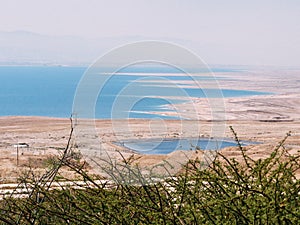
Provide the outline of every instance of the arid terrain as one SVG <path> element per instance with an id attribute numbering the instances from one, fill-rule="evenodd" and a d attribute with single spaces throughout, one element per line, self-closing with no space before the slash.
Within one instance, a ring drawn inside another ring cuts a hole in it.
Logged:
<path id="1" fill-rule="evenodd" d="M 261 69 L 248 71 L 241 73 L 225 73 L 221 75 L 227 79 L 219 81 L 220 88 L 261 91 L 273 93 L 266 95 L 223 99 L 226 119 L 220 121 L 211 116 L 210 109 L 206 99 L 193 99 L 193 103 L 186 103 L 176 106 L 182 113 L 187 120 L 169 120 L 159 121 L 143 119 L 134 119 L 114 121 L 106 120 L 99 120 L 95 122 L 93 137 L 89 137 L 76 127 L 81 125 L 81 121 L 72 121 L 76 125 L 71 143 L 82 152 L 84 158 L 88 160 L 100 153 L 91 152 L 97 148 L 88 146 L 90 138 L 95 142 L 100 144 L 100 148 L 118 158 L 119 154 L 116 150 L 120 150 L 128 158 L 132 153 L 117 146 L 111 142 L 132 139 L 155 138 L 209 137 L 221 136 L 213 129 L 224 129 L 223 137 L 234 138 L 229 126 L 233 127 L 240 140 L 260 142 L 261 144 L 247 146 L 249 152 L 253 158 L 261 158 L 269 154 L 279 141 L 283 139 L 287 132 L 291 131 L 291 135 L 285 144 L 286 148 L 292 153 L 300 150 L 300 71 L 294 70 L 265 70 Z M 71 126 L 70 119 L 39 117 L 8 116 L 0 118 L 0 183 L 13 182 L 22 172 L 30 167 L 41 173 L 46 169 L 48 156 L 59 154 L 66 147 L 70 134 Z M 135 155 L 136 161 L 140 166 L 147 166 L 159 164 L 163 160 L 171 159 L 182 163 L 181 159 L 201 157 L 202 153 L 194 151 L 178 151 L 165 155 Z M 240 158 L 240 154 L 236 147 L 229 147 L 222 150 L 225 155 L 233 157 Z M 197 121 L 190 112 L 196 107 L 200 115 Z M 16 147 L 17 143 L 27 143 L 29 148 Z M 72 172 L 65 170 L 64 175 L 72 177 Z"/>

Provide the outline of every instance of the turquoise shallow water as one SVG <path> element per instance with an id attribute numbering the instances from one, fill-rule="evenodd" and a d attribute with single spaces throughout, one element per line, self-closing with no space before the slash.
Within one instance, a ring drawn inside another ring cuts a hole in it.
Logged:
<path id="1" fill-rule="evenodd" d="M 29 116 L 43 116 L 67 118 L 71 116 L 74 96 L 78 84 L 86 69 L 83 67 L 51 67 L 43 66 L 39 67 L 23 66 L 12 66 L 8 67 L 2 66 L 0 70 L 0 116 L 16 115 Z M 122 71 L 122 75 L 116 75 L 112 76 L 100 93 L 96 106 L 96 118 L 111 118 L 111 112 L 114 102 L 117 98 L 121 99 L 124 104 L 133 96 L 118 94 L 131 83 L 140 79 L 151 77 L 151 73 L 162 73 L 161 78 L 173 81 L 185 81 L 191 78 L 175 74 L 179 72 L 172 68 L 147 68 L 140 67 L 138 68 L 127 68 Z M 173 93 L 172 88 L 160 87 L 155 83 L 148 82 L 147 84 L 143 83 L 136 83 L 144 92 L 134 91 L 134 98 L 139 99 L 128 112 L 129 118 L 151 118 L 155 117 L 168 118 L 173 118 L 171 117 L 160 116 L 148 113 L 152 111 L 167 111 L 164 105 L 169 104 Z M 224 97 L 235 97 L 268 94 L 261 92 L 237 90 L 222 90 Z M 181 87 L 188 96 L 204 98 L 206 93 L 201 89 L 185 88 L 184 85 Z M 218 77 L 219 72 L 236 72 L 225 69 L 216 68 L 212 69 Z M 183 101 L 179 99 L 174 99 L 172 103 L 179 103 Z M 141 93 L 150 93 L 154 91 L 152 95 L 145 96 Z M 200 79 L 211 79 L 211 77 L 205 76 Z M 221 76 L 216 79 L 223 79 Z M 139 76 L 135 73 L 141 73 Z"/>
<path id="2" fill-rule="evenodd" d="M 228 140 L 214 139 L 210 139 L 200 138 L 198 139 L 165 139 L 161 140 L 157 139 L 133 140 L 130 140 L 122 142 L 114 143 L 118 145 L 142 154 L 168 154 L 176 150 L 194 150 L 197 148 L 204 150 L 218 150 L 227 147 L 234 146 L 238 146 L 234 140 L 226 139 Z M 241 142 L 242 145 L 259 144 L 256 142 Z"/>

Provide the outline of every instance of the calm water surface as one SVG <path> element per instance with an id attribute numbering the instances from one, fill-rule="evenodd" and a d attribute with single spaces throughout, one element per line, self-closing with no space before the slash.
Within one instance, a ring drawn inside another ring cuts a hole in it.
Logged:
<path id="1" fill-rule="evenodd" d="M 39 67 L 27 66 L 1 66 L 0 71 L 0 116 L 16 115 L 33 116 L 43 116 L 69 118 L 71 114 L 74 95 L 78 84 L 86 69 L 83 67 L 51 67 L 43 66 Z M 152 111 L 160 112 L 171 110 L 164 107 L 169 103 L 174 91 L 173 87 L 165 88 L 158 83 L 148 82 L 135 82 L 136 87 L 135 96 L 119 95 L 120 92 L 130 84 L 144 78 L 148 78 L 153 73 L 165 73 L 165 75 L 160 75 L 161 78 L 173 81 L 183 82 L 191 78 L 175 74 L 179 72 L 172 68 L 129 68 L 123 70 L 121 75 L 113 75 L 100 93 L 96 107 L 96 118 L 111 118 L 111 111 L 114 102 L 118 97 L 125 105 L 128 100 L 134 97 L 138 100 L 128 113 L 129 118 L 155 118 L 153 117 L 180 119 L 175 117 L 160 116 L 148 113 Z M 224 97 L 235 97 L 256 95 L 269 94 L 261 92 L 238 90 L 222 90 Z M 200 89 L 186 88 L 182 84 L 182 88 L 189 96 L 202 98 L 206 97 L 204 91 Z M 217 74 L 220 72 L 230 72 L 230 70 L 216 68 L 212 70 Z M 180 99 L 173 99 L 172 103 L 179 103 L 184 102 Z M 211 79 L 211 77 L 205 76 L 200 79 Z M 150 93 L 149 97 L 140 93 Z M 223 79 L 221 76 L 216 79 Z M 120 114 L 122 118 L 125 114 Z M 153 80 L 157 79 L 154 75 Z M 136 73 L 142 73 L 138 76 Z"/>

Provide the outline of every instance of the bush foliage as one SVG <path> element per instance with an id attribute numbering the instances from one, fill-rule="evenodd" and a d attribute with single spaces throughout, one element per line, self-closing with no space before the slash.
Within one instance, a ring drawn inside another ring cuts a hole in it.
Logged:
<path id="1" fill-rule="evenodd" d="M 28 174 L 21 179 L 22 185 L 30 190 L 30 195 L 22 198 L 7 197 L 0 202 L 0 221 L 4 224 L 231 224 L 299 224 L 300 218 L 300 181 L 294 176 L 299 169 L 299 154 L 290 155 L 284 145 L 286 138 L 275 147 L 273 152 L 265 159 L 253 160 L 241 145 L 236 135 L 235 136 L 243 161 L 238 161 L 233 158 L 226 158 L 220 151 L 210 164 L 208 168 L 204 169 L 200 160 L 194 160 L 189 162 L 182 173 L 175 177 L 170 177 L 162 181 L 145 185 L 145 181 L 141 174 L 135 171 L 131 171 L 137 180 L 141 181 L 141 185 L 129 185 L 119 180 L 115 183 L 107 182 L 98 182 L 96 178 L 91 176 L 85 171 L 85 167 L 68 159 L 68 146 L 64 155 L 58 160 L 54 161 L 51 170 L 41 178 L 37 179 L 32 174 Z M 83 182 L 67 186 L 62 184 L 57 188 L 51 188 L 59 169 L 62 166 L 69 166 L 82 178 Z"/>

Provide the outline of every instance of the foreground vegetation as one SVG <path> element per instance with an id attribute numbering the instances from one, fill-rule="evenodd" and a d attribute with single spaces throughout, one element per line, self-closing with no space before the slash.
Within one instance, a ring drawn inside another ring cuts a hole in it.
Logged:
<path id="1" fill-rule="evenodd" d="M 178 176 L 168 178 L 159 182 L 151 183 L 136 170 L 127 167 L 131 162 L 125 161 L 124 167 L 135 182 L 133 186 L 125 182 L 124 171 L 118 170 L 119 174 L 118 179 L 112 174 L 113 182 L 97 182 L 98 178 L 92 176 L 87 173 L 83 164 L 71 159 L 71 147 L 68 145 L 63 156 L 59 159 L 53 161 L 51 169 L 43 176 L 38 178 L 30 172 L 19 181 L 25 186 L 31 189 L 29 197 L 23 198 L 8 197 L 0 202 L 0 221 L 4 224 L 299 224 L 300 218 L 300 181 L 296 179 L 295 174 L 300 169 L 299 154 L 290 155 L 284 145 L 289 133 L 284 140 L 278 144 L 267 158 L 254 160 L 248 155 L 246 150 L 241 146 L 235 134 L 238 147 L 243 157 L 243 162 L 227 158 L 219 152 L 215 158 L 210 162 L 208 167 L 203 170 L 203 161 L 199 160 L 190 161 Z M 51 185 L 55 180 L 62 166 L 68 166 L 80 176 L 84 183 L 51 189 Z"/>

